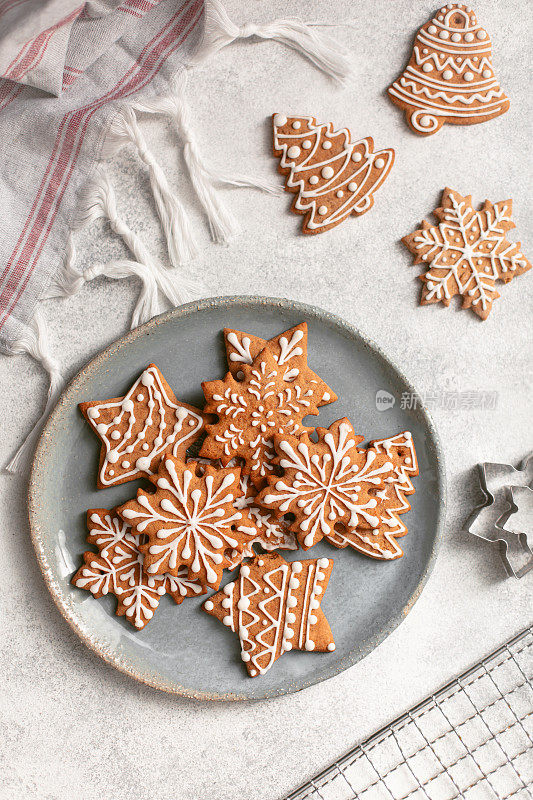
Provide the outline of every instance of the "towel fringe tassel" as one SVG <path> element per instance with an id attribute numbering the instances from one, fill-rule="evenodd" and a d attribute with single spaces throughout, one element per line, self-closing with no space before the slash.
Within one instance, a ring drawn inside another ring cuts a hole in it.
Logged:
<path id="1" fill-rule="evenodd" d="M 316 67 L 341 84 L 345 84 L 352 74 L 352 65 L 349 58 L 337 43 L 315 29 L 315 27 L 295 19 L 280 19 L 264 24 L 247 23 L 239 27 L 230 19 L 221 0 L 210 0 L 207 4 L 205 31 L 203 42 L 193 57 L 191 66 L 200 63 L 234 41 L 255 37 L 261 39 L 278 41 L 307 57 Z"/>
<path id="2" fill-rule="evenodd" d="M 171 82 L 171 92 L 154 97 L 136 100 L 133 105 L 136 111 L 149 114 L 165 114 L 173 120 L 179 137 L 183 144 L 184 158 L 194 190 L 207 216 L 212 240 L 217 243 L 228 243 L 239 231 L 238 223 L 228 209 L 217 191 L 217 185 L 242 188 L 255 188 L 270 194 L 281 195 L 283 190 L 277 185 L 267 180 L 258 179 L 242 174 L 230 175 L 226 172 L 217 170 L 205 163 L 201 155 L 193 128 L 191 111 L 185 95 L 187 80 L 187 73 L 184 69 Z"/>

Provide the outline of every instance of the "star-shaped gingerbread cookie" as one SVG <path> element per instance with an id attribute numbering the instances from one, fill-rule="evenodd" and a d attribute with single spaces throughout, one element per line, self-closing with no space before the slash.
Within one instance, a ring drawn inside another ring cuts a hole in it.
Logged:
<path id="1" fill-rule="evenodd" d="M 156 472 L 163 456 L 167 454 L 184 458 L 187 449 L 202 433 L 204 422 L 202 412 L 187 404 L 179 402 L 157 366 L 151 363 L 142 373 L 125 396 L 102 401 L 83 402 L 79 404 L 81 411 L 102 442 L 97 483 L 99 489 L 124 483 L 142 477 L 149 477 Z"/>
<path id="2" fill-rule="evenodd" d="M 224 336 L 229 370 L 236 379 L 243 379 L 241 364 L 251 364 L 264 348 L 269 349 L 278 365 L 285 368 L 283 372 L 283 378 L 288 384 L 298 377 L 302 377 L 313 391 L 313 398 L 319 407 L 333 402 L 338 399 L 336 393 L 314 372 L 307 366 L 307 350 L 308 330 L 307 323 L 301 323 L 274 337 L 268 341 L 257 336 L 233 329 L 224 328 Z"/>
<path id="3" fill-rule="evenodd" d="M 217 415 L 218 419 L 216 423 L 206 425 L 207 435 L 199 455 L 215 460 L 219 459 L 225 465 L 238 456 L 244 460 L 243 473 L 250 474 L 253 482 L 258 486 L 262 485 L 266 476 L 272 471 L 274 454 L 273 435 L 287 433 L 297 437 L 308 430 L 301 422 L 306 415 L 318 413 L 314 392 L 305 378 L 299 375 L 290 382 L 284 380 L 285 365 L 279 365 L 268 348 L 264 348 L 251 364 L 241 364 L 243 379 L 239 381 L 229 371 L 224 380 L 205 381 L 202 386 L 206 398 L 205 413 Z"/>

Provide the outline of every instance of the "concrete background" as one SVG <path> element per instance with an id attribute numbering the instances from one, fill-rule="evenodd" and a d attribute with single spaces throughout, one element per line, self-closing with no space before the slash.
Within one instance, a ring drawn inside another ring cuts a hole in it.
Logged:
<path id="1" fill-rule="evenodd" d="M 0 527 L 3 567 L 0 709 L 4 728 L 0 741 L 0 798 L 84 799 L 272 800 L 280 798 L 355 744 L 531 622 L 531 578 L 507 579 L 496 549 L 463 533 L 462 523 L 480 498 L 473 475 L 473 465 L 482 460 L 518 463 L 531 447 L 531 324 L 533 279 L 530 273 L 503 287 L 487 323 L 453 307 L 418 307 L 417 269 L 398 239 L 431 215 L 446 184 L 480 202 L 514 197 L 516 233 L 530 259 L 533 251 L 531 174 L 528 24 L 520 1 L 477 0 L 476 14 L 492 35 L 496 73 L 511 100 L 511 111 L 490 123 L 466 128 L 447 126 L 427 140 L 413 135 L 404 124 L 403 113 L 386 99 L 383 91 L 405 65 L 416 29 L 437 9 L 434 2 L 358 0 L 252 3 L 230 0 L 227 9 L 238 23 L 290 15 L 340 26 L 330 30 L 355 56 L 355 81 L 341 90 L 291 50 L 274 43 L 237 43 L 191 74 L 189 94 L 201 149 L 216 165 L 276 178 L 268 118 L 273 111 L 308 113 L 351 129 L 353 136 L 373 135 L 376 147 L 394 146 L 397 161 L 370 214 L 347 221 L 326 236 L 301 237 L 299 218 L 288 213 L 289 197 L 271 198 L 253 191 L 225 191 L 225 198 L 242 224 L 242 234 L 229 249 L 211 244 L 203 216 L 190 189 L 173 132 L 162 120 L 146 120 L 144 129 L 171 181 L 190 210 L 203 251 L 190 270 L 202 272 L 207 295 L 257 293 L 299 299 L 335 312 L 361 328 L 389 353 L 421 393 L 437 390 L 498 391 L 498 403 L 494 410 L 432 410 L 445 452 L 449 485 L 449 506 L 444 545 L 429 583 L 407 620 L 373 654 L 338 677 L 293 696 L 255 704 L 199 704 L 164 695 L 137 684 L 98 660 L 71 632 L 48 595 L 33 554 L 26 518 L 25 482 L 16 476 L 0 476 Z M 98 279 L 71 300 L 45 304 L 52 346 L 69 375 L 126 330 L 137 287 L 132 280 L 119 283 Z M 46 391 L 45 375 L 29 357 L 0 359 L 1 460 L 5 461 L 40 414 Z M 125 149 L 111 167 L 124 215 L 161 259 L 165 257 L 145 175 L 132 149 Z M 126 252 L 102 224 L 77 236 L 82 267 Z"/>

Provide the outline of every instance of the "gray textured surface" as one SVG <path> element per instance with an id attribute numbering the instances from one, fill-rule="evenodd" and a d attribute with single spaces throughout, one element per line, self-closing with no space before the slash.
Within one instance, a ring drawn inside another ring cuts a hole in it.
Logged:
<path id="1" fill-rule="evenodd" d="M 150 798 L 267 800 L 278 797 L 531 621 L 531 575 L 520 581 L 507 579 L 495 548 L 462 533 L 461 524 L 479 500 L 472 479 L 472 466 L 480 460 L 518 462 L 530 448 L 532 274 L 505 286 L 487 322 L 481 323 L 470 313 L 440 307 L 418 308 L 417 271 L 398 239 L 429 215 L 446 183 L 479 201 L 515 198 L 516 236 L 532 256 L 528 88 L 530 26 L 522 2 L 477 1 L 476 13 L 493 37 L 495 69 L 511 100 L 511 111 L 490 123 L 469 128 L 446 127 L 424 141 L 406 129 L 402 112 L 383 97 L 383 90 L 404 65 L 416 29 L 438 6 L 431 2 L 344 0 L 328 7 L 328 22 L 352 21 L 352 27 L 332 31 L 356 54 L 356 85 L 340 91 L 296 55 L 276 43 L 235 45 L 190 77 L 196 127 L 203 150 L 217 164 L 274 176 L 267 119 L 272 111 L 303 111 L 351 128 L 353 135 L 373 135 L 376 145 L 396 147 L 396 163 L 371 212 L 321 237 L 298 237 L 299 219 L 286 213 L 289 197 L 273 198 L 246 191 L 225 193 L 244 230 L 231 249 L 211 246 L 203 219 L 189 190 L 171 130 L 152 120 L 145 127 L 171 179 L 190 207 L 204 248 L 195 268 L 202 271 L 208 295 L 259 292 L 311 302 L 344 316 L 385 348 L 419 390 L 499 391 L 495 410 L 432 411 L 444 446 L 449 483 L 449 508 L 444 545 L 433 575 L 419 602 L 402 626 L 369 657 L 337 678 L 293 696 L 251 705 L 198 704 L 163 695 L 134 683 L 93 656 L 68 629 L 46 591 L 29 542 L 23 483 L 16 477 L 1 476 L 1 539 L 3 551 L 1 715 L 6 722 L 0 745 L 3 781 L 2 800 L 18 796 L 43 800 Z M 135 286 L 98 280 L 69 301 L 46 304 L 52 344 L 70 374 L 126 329 Z M 46 389 L 43 373 L 27 357 L 1 360 L 2 458 L 7 458 L 39 413 Z M 113 168 L 125 214 L 155 250 L 160 243 L 144 176 L 132 151 L 123 152 Z M 301 4 L 276 1 L 246 12 L 242 0 L 227 4 L 237 21 L 293 14 L 323 22 L 326 6 L 316 0 Z M 96 226 L 78 238 L 83 263 L 123 253 L 113 236 Z"/>

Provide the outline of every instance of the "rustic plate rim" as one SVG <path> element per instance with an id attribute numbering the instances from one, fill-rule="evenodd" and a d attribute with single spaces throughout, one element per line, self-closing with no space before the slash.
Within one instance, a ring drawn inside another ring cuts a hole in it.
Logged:
<path id="1" fill-rule="evenodd" d="M 435 538 L 423 573 L 404 608 L 391 617 L 387 625 L 370 641 L 362 647 L 354 648 L 349 655 L 334 664 L 328 672 L 314 679 L 297 681 L 294 685 L 252 696 L 232 693 L 211 693 L 186 687 L 142 671 L 127 658 L 121 658 L 117 651 L 106 649 L 93 632 L 88 633 L 77 617 L 73 606 L 64 595 L 44 552 L 44 540 L 41 532 L 40 507 L 40 477 L 46 465 L 48 438 L 56 420 L 86 375 L 104 364 L 108 357 L 158 326 L 172 320 L 191 315 L 205 309 L 253 305 L 273 306 L 285 310 L 301 312 L 306 315 L 336 325 L 374 351 L 417 397 L 416 391 L 402 370 L 373 340 L 356 327 L 339 316 L 313 305 L 283 298 L 254 295 L 231 295 L 210 297 L 188 303 L 160 314 L 111 343 L 87 362 L 68 383 L 50 414 L 37 442 L 28 484 L 28 513 L 31 538 L 38 562 L 48 589 L 60 613 L 84 644 L 107 663 L 143 684 L 174 695 L 196 700 L 224 701 L 263 700 L 297 692 L 335 676 L 352 666 L 369 654 L 397 628 L 414 606 L 426 584 L 432 571 L 442 542 L 446 510 L 446 475 L 442 445 L 432 418 L 425 407 L 419 405 L 418 410 L 430 433 L 436 463 L 437 483 L 440 500 L 437 517 Z"/>

